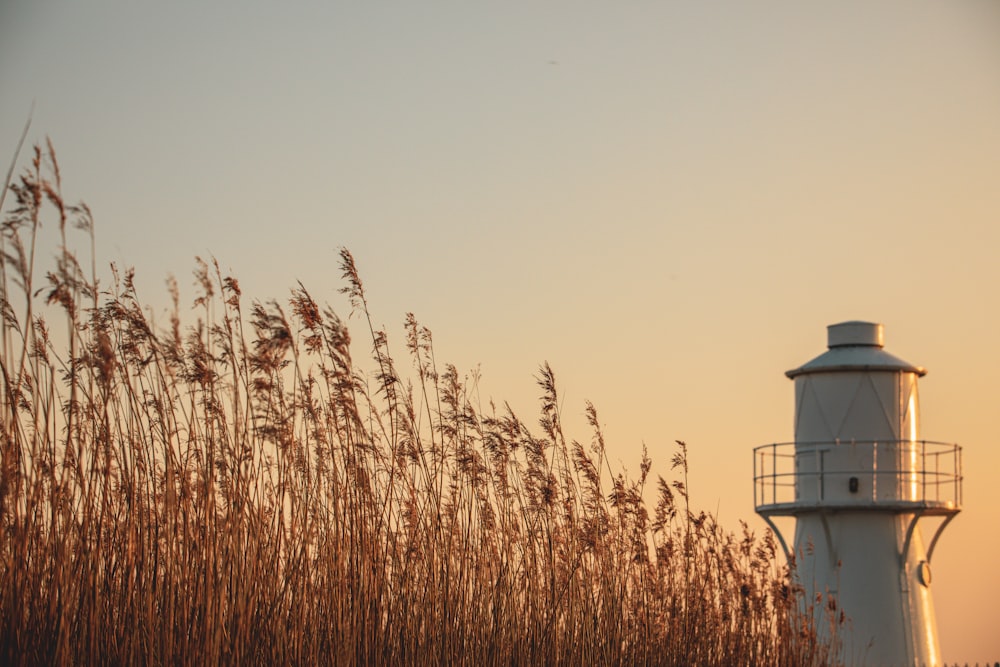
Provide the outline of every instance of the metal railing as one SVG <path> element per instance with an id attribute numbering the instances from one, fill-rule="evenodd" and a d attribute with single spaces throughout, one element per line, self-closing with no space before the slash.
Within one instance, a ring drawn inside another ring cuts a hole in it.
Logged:
<path id="1" fill-rule="evenodd" d="M 754 448 L 754 499 L 756 511 L 776 513 L 793 512 L 815 507 L 851 507 L 879 509 L 904 509 L 915 507 L 932 510 L 952 511 L 962 507 L 962 470 L 961 447 L 955 444 L 920 440 L 891 440 L 887 441 L 843 441 L 773 443 Z"/>

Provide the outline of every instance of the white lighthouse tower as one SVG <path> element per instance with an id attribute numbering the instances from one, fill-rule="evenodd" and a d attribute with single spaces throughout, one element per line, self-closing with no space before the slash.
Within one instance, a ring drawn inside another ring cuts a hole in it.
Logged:
<path id="1" fill-rule="evenodd" d="M 931 557 L 943 529 L 961 510 L 961 451 L 957 445 L 920 440 L 917 380 L 927 372 L 884 351 L 882 324 L 852 321 L 828 326 L 828 352 L 785 374 L 795 382 L 795 442 L 760 446 L 755 449 L 755 509 L 774 530 L 811 602 L 821 594 L 825 603 L 832 599 L 850 620 L 838 630 L 848 656 L 872 665 L 931 666 L 942 664 L 931 592 Z M 795 534 L 792 551 L 771 518 L 778 516 L 795 516 Z M 926 517 L 936 517 L 932 538 L 926 545 L 920 529 Z M 818 616 L 817 625 L 821 632 L 828 625 Z"/>

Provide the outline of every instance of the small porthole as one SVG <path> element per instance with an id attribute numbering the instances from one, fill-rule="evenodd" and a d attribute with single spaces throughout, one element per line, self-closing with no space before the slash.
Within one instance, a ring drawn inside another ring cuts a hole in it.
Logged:
<path id="1" fill-rule="evenodd" d="M 921 561 L 918 566 L 917 571 L 918 579 L 924 586 L 929 587 L 931 582 L 931 569 L 929 563 L 926 561 Z"/>

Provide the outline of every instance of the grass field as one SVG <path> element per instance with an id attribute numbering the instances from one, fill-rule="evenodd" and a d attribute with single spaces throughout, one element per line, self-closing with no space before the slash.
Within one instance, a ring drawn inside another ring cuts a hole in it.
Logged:
<path id="1" fill-rule="evenodd" d="M 537 425 L 529 425 L 505 405 L 481 404 L 472 381 L 455 367 L 437 361 L 430 331 L 409 314 L 403 319 L 397 364 L 388 332 L 373 328 L 361 277 L 349 251 L 339 252 L 344 296 L 371 355 L 357 364 L 346 322 L 298 284 L 286 302 L 244 300 L 238 281 L 211 262 L 195 261 L 198 289 L 192 310 L 172 282 L 173 313 L 166 328 L 154 326 L 134 286 L 132 269 L 115 269 L 99 284 L 93 220 L 87 206 L 64 203 L 56 157 L 50 145 L 38 148 L 5 193 L 0 280 L 3 314 L 0 371 L 0 664 L 122 664 L 818 665 L 836 663 L 836 643 L 817 641 L 818 632 L 769 534 L 757 538 L 743 525 L 733 533 L 690 505 L 685 444 L 679 442 L 671 463 L 673 480 L 650 479 L 651 460 L 642 458 L 637 479 L 610 468 L 596 408 L 584 405 L 592 430 L 579 442 L 563 432 L 554 373 L 545 363 L 535 379 L 541 399 Z M 42 221 L 59 228 L 60 247 L 36 248 Z M 830 606 L 831 628 L 844 622 Z"/>

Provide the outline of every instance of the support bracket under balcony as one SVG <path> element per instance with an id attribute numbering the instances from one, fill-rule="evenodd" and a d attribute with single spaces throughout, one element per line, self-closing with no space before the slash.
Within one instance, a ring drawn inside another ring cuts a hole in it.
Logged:
<path id="1" fill-rule="evenodd" d="M 907 560 L 908 553 L 914 531 L 920 518 L 924 517 L 927 512 L 922 510 L 914 513 L 909 523 L 902 551 L 900 555 L 900 563 L 901 567 L 905 567 Z M 926 561 L 930 563 L 937 543 L 946 526 L 957 516 L 959 510 L 955 509 L 944 514 L 944 519 L 937 527 L 928 547 Z"/>

